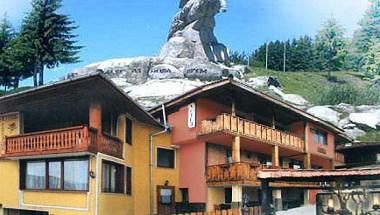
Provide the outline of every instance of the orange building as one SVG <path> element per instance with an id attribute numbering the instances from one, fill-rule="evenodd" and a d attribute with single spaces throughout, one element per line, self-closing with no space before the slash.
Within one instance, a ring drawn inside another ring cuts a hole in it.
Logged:
<path id="1" fill-rule="evenodd" d="M 172 128 L 172 143 L 177 146 L 180 153 L 180 177 L 179 184 L 182 194 L 182 200 L 191 204 L 204 204 L 208 212 L 216 209 L 260 206 L 262 198 L 260 188 L 261 184 L 257 177 L 257 171 L 268 168 L 275 169 L 279 168 L 288 169 L 334 169 L 336 164 L 344 162 L 344 156 L 335 152 L 335 145 L 340 142 L 350 141 L 339 128 L 286 103 L 261 93 L 239 82 L 229 79 L 225 79 L 195 89 L 168 102 L 164 105 L 169 124 Z M 271 198 L 277 210 L 281 210 L 315 202 L 315 197 L 321 185 L 314 183 L 293 183 L 278 182 L 269 184 L 272 189 Z M 149 112 L 162 121 L 162 106 L 153 109 Z"/>

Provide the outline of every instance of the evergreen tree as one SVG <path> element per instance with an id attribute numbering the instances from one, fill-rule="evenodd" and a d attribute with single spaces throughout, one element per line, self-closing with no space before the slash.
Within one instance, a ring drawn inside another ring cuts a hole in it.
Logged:
<path id="1" fill-rule="evenodd" d="M 335 71 L 340 70 L 343 66 L 344 61 L 346 54 L 346 42 L 344 38 L 344 31 L 343 29 L 334 18 L 330 18 L 323 26 L 323 27 L 318 34 L 316 38 L 315 44 L 316 58 L 316 65 L 318 69 L 325 71 L 329 71 L 329 77 L 331 77 L 331 71 Z"/>
<path id="2" fill-rule="evenodd" d="M 23 21 L 22 28 L 21 26 L 20 40 L 23 45 L 24 53 L 33 53 L 27 57 L 29 57 L 29 61 L 33 62 L 33 70 L 32 72 L 35 86 L 43 84 L 44 71 L 44 67 L 51 68 L 57 67 L 59 64 L 74 63 L 78 61 L 77 53 L 81 47 L 75 45 L 75 35 L 73 35 L 73 31 L 77 28 L 72 20 L 66 15 L 59 14 L 58 11 L 61 7 L 61 0 L 32 0 L 32 10 Z M 37 84 L 37 74 L 39 74 L 39 79 Z"/>
<path id="3" fill-rule="evenodd" d="M 0 23 L 0 85 L 6 86 L 5 87 L 5 89 L 11 85 L 12 79 L 12 70 L 11 70 L 7 60 L 6 52 L 10 47 L 11 42 L 14 37 L 14 31 L 12 26 L 8 20 L 6 16 L 4 16 Z"/>
<path id="4" fill-rule="evenodd" d="M 248 57 L 246 53 L 244 52 L 240 53 L 236 51 L 232 52 L 229 57 L 230 57 L 231 64 L 232 63 L 236 65 L 246 65 L 248 61 Z"/>
<path id="5" fill-rule="evenodd" d="M 371 0 L 371 4 L 365 14 L 363 18 L 360 22 L 360 27 L 354 34 L 352 45 L 353 45 L 352 50 L 349 60 L 353 62 L 349 64 L 352 69 L 358 70 L 362 68 L 365 63 L 364 57 L 371 47 L 373 47 L 373 38 L 380 38 L 380 0 Z"/>
<path id="6" fill-rule="evenodd" d="M 380 74 L 380 38 L 375 38 L 375 37 L 371 39 L 369 44 L 368 51 L 364 56 L 363 59 L 364 64 L 363 67 L 364 71 L 371 76 L 373 76 L 377 74 Z"/>

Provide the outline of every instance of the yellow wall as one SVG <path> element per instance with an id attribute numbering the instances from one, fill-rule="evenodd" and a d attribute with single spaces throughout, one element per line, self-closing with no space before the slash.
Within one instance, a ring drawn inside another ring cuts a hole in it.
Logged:
<path id="1" fill-rule="evenodd" d="M 160 131 L 139 123 L 134 123 L 133 149 L 134 150 L 133 159 L 134 163 L 133 168 L 133 185 L 132 192 L 134 196 L 134 200 L 135 214 L 148 214 L 149 212 L 150 199 L 149 172 L 149 134 Z M 179 154 L 176 150 L 176 168 L 174 169 L 156 168 L 156 150 L 157 146 L 164 147 L 171 147 L 171 138 L 170 134 L 160 134 L 162 135 L 155 136 L 153 140 L 153 149 L 154 155 L 153 160 L 154 168 L 153 172 L 154 184 L 154 196 L 155 212 L 157 200 L 156 197 L 156 185 L 164 185 L 165 181 L 168 180 L 170 186 L 175 186 L 176 190 L 176 201 L 180 201 L 181 197 L 178 187 L 179 185 Z M 128 151 L 126 156 L 128 157 Z"/>
<path id="2" fill-rule="evenodd" d="M 124 159 L 119 159 L 109 156 L 100 154 L 91 157 L 90 166 L 90 171 L 94 172 L 95 178 L 89 178 L 89 193 L 83 192 L 73 192 L 33 191 L 23 191 L 19 193 L 19 176 L 18 161 L 0 160 L 0 203 L 5 208 L 11 208 L 15 209 L 20 208 L 35 210 L 46 211 L 54 215 L 93 215 L 97 209 L 99 215 L 128 215 L 132 214 L 139 215 L 144 215 L 149 213 L 150 196 L 149 173 L 149 135 L 161 130 L 145 124 L 133 121 L 133 141 L 132 145 L 124 144 Z M 127 166 L 132 167 L 132 195 L 101 193 L 101 175 L 102 159 L 110 160 Z M 165 181 L 169 181 L 169 186 L 175 186 L 176 190 L 176 202 L 181 199 L 180 193 L 178 188 L 179 184 L 179 154 L 177 150 L 176 155 L 176 169 L 154 168 L 154 202 L 156 211 L 156 185 L 164 185 Z M 171 134 L 162 134 L 154 137 L 153 153 L 154 155 L 153 162 L 155 166 L 155 155 L 157 146 L 169 148 L 171 145 Z M 119 118 L 117 135 L 124 141 L 125 139 L 125 114 Z M 98 189 L 98 201 L 96 201 L 96 188 Z M 95 186 L 98 179 L 98 187 Z M 96 202 L 98 205 L 96 209 Z"/>
<path id="3" fill-rule="evenodd" d="M 109 159 L 114 162 L 121 163 L 132 168 L 132 196 L 121 194 L 109 194 L 101 193 L 99 196 L 99 215 L 108 215 L 110 210 L 114 214 L 129 214 L 142 215 L 149 214 L 150 196 L 150 187 L 149 150 L 149 136 L 153 133 L 159 132 L 159 130 L 148 125 L 133 121 L 132 145 L 126 144 L 124 146 L 124 161 L 112 159 L 107 156 L 103 156 L 104 159 Z M 181 198 L 178 187 L 179 185 L 179 153 L 176 153 L 176 169 L 153 168 L 154 181 L 154 196 L 155 212 L 157 207 L 156 192 L 156 185 L 164 185 L 165 181 L 168 180 L 170 186 L 176 186 L 176 199 L 178 202 Z M 154 155 L 153 160 L 155 166 L 155 159 L 156 147 L 171 147 L 171 134 L 164 134 L 154 137 L 153 142 Z M 125 139 L 125 124 L 124 115 L 118 119 L 118 137 L 124 141 Z M 99 190 L 101 190 L 101 183 L 99 183 Z"/>
<path id="4" fill-rule="evenodd" d="M 208 188 L 207 189 L 207 199 L 208 197 L 207 204 L 207 211 L 213 211 L 214 209 L 214 205 L 216 205 L 223 204 L 225 200 L 224 199 L 225 194 L 224 193 L 224 188 L 222 187 L 210 187 Z"/>

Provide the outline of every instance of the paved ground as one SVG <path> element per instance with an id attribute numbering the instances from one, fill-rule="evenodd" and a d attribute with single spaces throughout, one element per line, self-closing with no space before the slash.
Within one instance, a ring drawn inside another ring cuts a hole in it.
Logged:
<path id="1" fill-rule="evenodd" d="M 307 205 L 309 206 L 301 207 L 285 211 L 277 212 L 276 215 L 314 215 L 316 214 L 316 210 L 315 205 Z"/>

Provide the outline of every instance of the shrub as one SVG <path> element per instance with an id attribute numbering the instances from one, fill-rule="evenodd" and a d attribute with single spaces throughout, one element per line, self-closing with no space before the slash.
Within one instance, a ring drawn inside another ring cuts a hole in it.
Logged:
<path id="1" fill-rule="evenodd" d="M 368 88 L 362 89 L 357 89 L 350 85 L 333 85 L 333 86 L 323 90 L 319 93 L 316 99 L 316 104 L 321 105 L 336 105 L 340 103 L 346 103 L 356 105 L 375 105 L 380 103 L 380 84 L 375 84 Z"/>
<path id="2" fill-rule="evenodd" d="M 340 103 L 344 103 L 355 104 L 358 99 L 359 94 L 358 90 L 357 90 L 351 86 L 347 85 L 333 85 L 332 87 L 322 90 L 318 95 L 316 102 L 319 105 L 336 105 Z"/>

